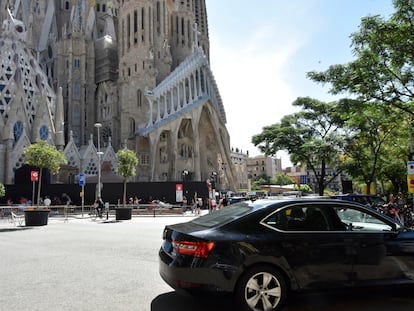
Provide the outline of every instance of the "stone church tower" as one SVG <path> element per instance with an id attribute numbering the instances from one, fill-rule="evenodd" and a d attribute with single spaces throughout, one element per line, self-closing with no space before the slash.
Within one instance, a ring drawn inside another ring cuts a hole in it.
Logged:
<path id="1" fill-rule="evenodd" d="M 57 90 L 57 95 L 48 82 L 48 78 L 36 58 L 27 47 L 26 41 L 30 33 L 23 22 L 14 18 L 10 11 L 6 12 L 2 25 L 2 31 L 0 39 L 0 49 L 1 53 L 0 64 L 0 183 L 12 183 L 14 179 L 14 172 L 24 165 L 23 149 L 39 139 L 44 140 L 62 150 L 64 146 L 63 127 L 63 105 L 61 88 Z"/>
<path id="2" fill-rule="evenodd" d="M 139 159 L 136 181 L 173 181 L 182 180 L 184 171 L 186 180 L 203 181 L 218 173 L 231 190 L 236 183 L 230 156 L 230 139 L 227 131 L 225 110 L 209 64 L 209 42 L 207 16 L 205 0 L 49 0 L 1 0 L 0 18 L 3 22 L 9 19 L 8 12 L 28 30 L 20 48 L 29 53 L 35 62 L 39 63 L 38 70 L 53 94 L 48 97 L 61 104 L 53 107 L 62 119 L 55 119 L 55 110 L 51 114 L 50 124 L 56 124 L 53 135 L 58 135 L 69 164 L 88 176 L 93 176 L 97 173 L 90 167 L 104 166 L 116 171 L 115 151 L 125 147 L 135 151 Z M 10 152 L 10 137 L 4 138 L 11 128 L 3 128 L 0 143 L 0 167 L 5 164 Z M 96 123 L 102 124 L 99 132 L 103 155 L 99 164 L 96 155 L 97 130 Z M 0 176 L 0 182 L 13 183 L 13 176 Z M 12 96 L 25 92 L 17 87 Z M 3 30 L 0 34 L 1 38 L 8 34 Z M 0 88 L 0 99 L 5 96 Z M 58 144 L 49 134 L 52 143 Z M 0 46 L 3 57 L 4 46 Z M 9 106 L 14 106 L 14 98 Z M 35 142 L 31 136 L 28 141 Z"/>

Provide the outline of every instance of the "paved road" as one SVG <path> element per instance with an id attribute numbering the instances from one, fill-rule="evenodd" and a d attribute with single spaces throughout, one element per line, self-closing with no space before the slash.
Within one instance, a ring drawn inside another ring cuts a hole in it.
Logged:
<path id="1" fill-rule="evenodd" d="M 127 221 L 117 222 L 111 219 L 107 222 L 94 222 L 89 219 L 70 219 L 66 222 L 61 218 L 51 218 L 47 226 L 39 227 L 16 227 L 0 219 L 0 267 L 1 271 L 0 288 L 0 311 L 41 310 L 71 310 L 174 311 L 235 311 L 229 298 L 206 298 L 201 301 L 178 295 L 159 278 L 157 253 L 161 242 L 162 229 L 167 224 L 190 220 L 192 216 L 144 217 L 140 216 Z M 413 288 L 405 290 L 381 291 L 354 291 L 346 294 L 342 293 L 296 295 L 291 298 L 289 304 L 283 311 L 317 311 L 332 310 L 374 311 L 396 310 L 403 311 L 414 310 Z"/>

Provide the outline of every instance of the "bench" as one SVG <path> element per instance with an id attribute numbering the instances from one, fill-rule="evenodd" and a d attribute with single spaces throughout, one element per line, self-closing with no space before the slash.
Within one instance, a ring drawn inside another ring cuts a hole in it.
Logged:
<path id="1" fill-rule="evenodd" d="M 16 214 L 15 212 L 11 211 L 11 219 L 13 223 L 17 226 L 17 225 L 22 226 L 25 216 L 24 215 Z"/>

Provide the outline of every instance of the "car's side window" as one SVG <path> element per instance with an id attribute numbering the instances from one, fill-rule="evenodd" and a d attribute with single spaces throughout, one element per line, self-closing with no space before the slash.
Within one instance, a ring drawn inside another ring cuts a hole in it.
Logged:
<path id="1" fill-rule="evenodd" d="M 286 209 L 285 210 L 286 217 L 287 221 L 286 226 L 287 224 L 287 230 L 290 231 L 301 231 L 305 230 L 305 216 L 306 210 L 307 209 L 302 206 L 294 206 L 294 207 Z"/>
<path id="2" fill-rule="evenodd" d="M 287 219 L 285 210 L 284 209 L 282 210 L 274 213 L 269 216 L 262 221 L 262 225 L 263 224 L 269 227 L 285 231 L 286 229 L 287 231 Z"/>
<path id="3" fill-rule="evenodd" d="M 301 204 L 284 208 L 272 214 L 263 220 L 261 224 L 283 231 L 311 232 L 342 231 L 365 232 L 392 231 L 392 226 L 380 217 L 351 206 L 343 205 L 313 205 Z"/>
<path id="4" fill-rule="evenodd" d="M 274 228 L 285 231 L 324 231 L 333 230 L 329 216 L 324 213 L 323 209 L 317 206 L 299 205 L 283 209 L 271 215 L 263 221 L 263 223 Z"/>
<path id="5" fill-rule="evenodd" d="M 352 231 L 391 231 L 392 227 L 380 218 L 360 210 L 354 208 L 344 207 L 334 207 L 335 210 L 338 216 L 341 220 L 347 226 L 347 230 Z"/>

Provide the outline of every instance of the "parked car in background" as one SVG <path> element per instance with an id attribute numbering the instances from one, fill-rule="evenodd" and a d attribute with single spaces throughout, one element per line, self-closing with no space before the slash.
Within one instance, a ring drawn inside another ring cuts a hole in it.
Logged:
<path id="1" fill-rule="evenodd" d="M 230 197 L 228 200 L 230 205 L 231 204 L 237 203 L 239 202 L 249 200 L 249 198 L 248 197 L 244 197 L 234 196 L 235 197 Z"/>
<path id="2" fill-rule="evenodd" d="M 299 199 L 242 201 L 188 222 L 166 226 L 163 232 L 163 242 L 159 252 L 159 271 L 162 278 L 175 290 L 192 294 L 211 292 L 232 293 L 240 311 L 255 310 L 280 310 L 290 292 L 310 289 L 315 290 L 337 287 L 372 286 L 377 285 L 414 284 L 414 233 L 392 219 L 369 208 L 346 200 L 328 199 Z"/>

